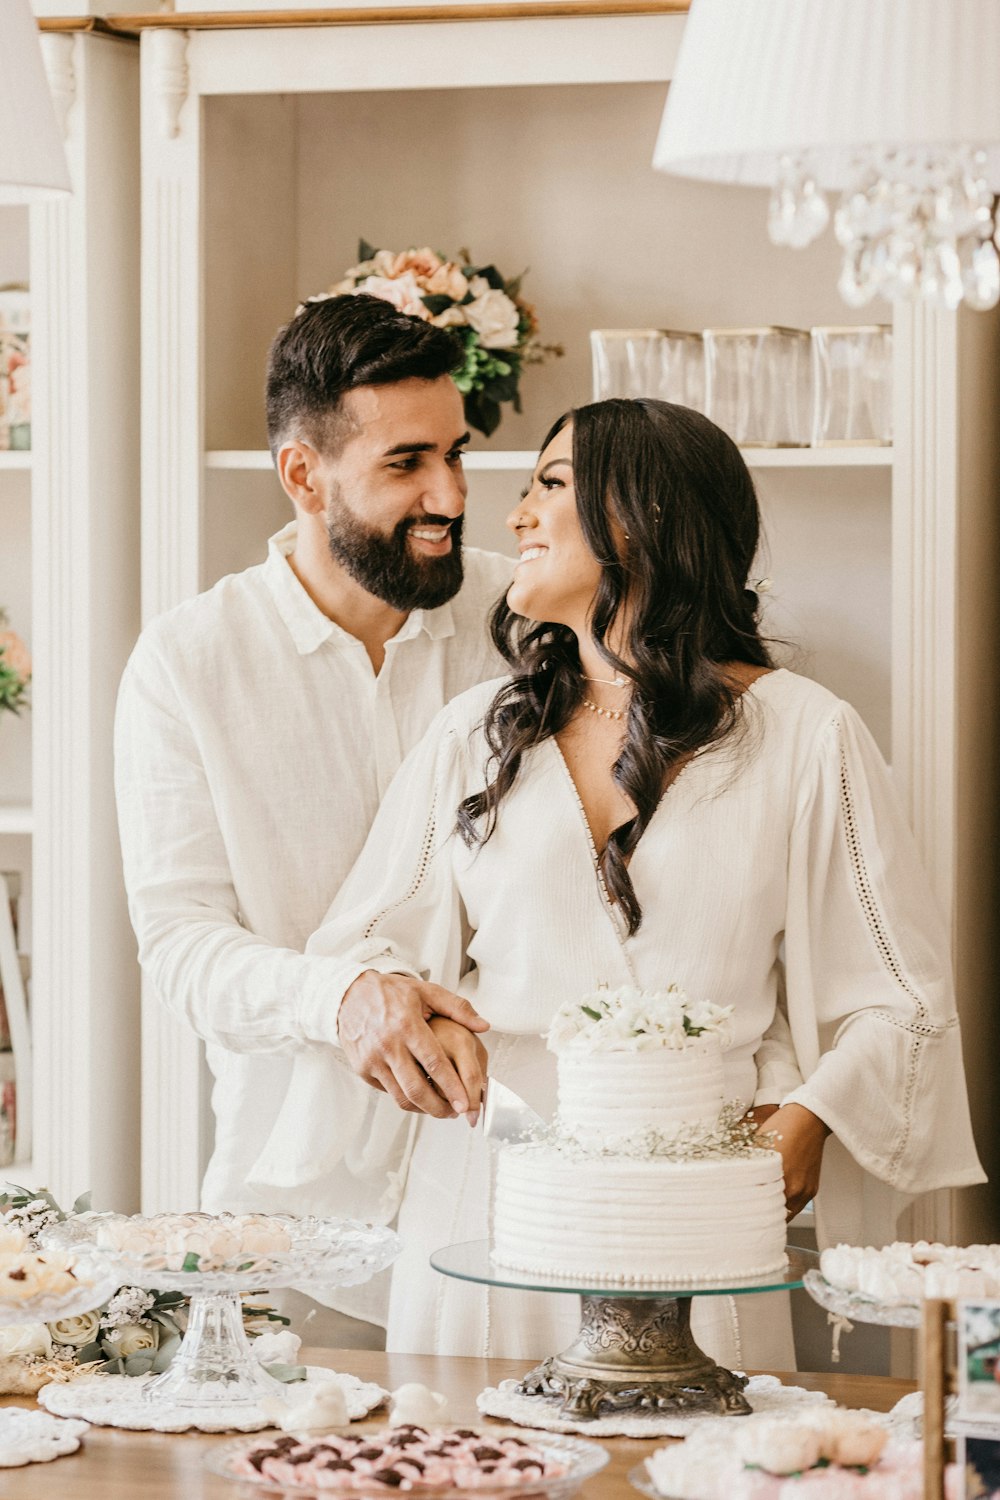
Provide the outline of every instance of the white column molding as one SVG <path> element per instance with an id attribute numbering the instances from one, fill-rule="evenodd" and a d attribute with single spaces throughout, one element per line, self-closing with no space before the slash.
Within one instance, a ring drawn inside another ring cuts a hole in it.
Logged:
<path id="1" fill-rule="evenodd" d="M 67 139 L 69 113 L 76 96 L 76 77 L 74 65 L 74 35 L 64 33 L 42 32 L 39 36 L 43 60 L 56 113 L 63 139 Z"/>
<path id="2" fill-rule="evenodd" d="M 138 69 L 135 49 L 106 38 L 78 36 L 74 48 L 75 105 L 67 155 L 74 192 L 67 199 L 31 209 L 31 268 L 35 389 L 32 495 L 33 689 L 33 1024 L 36 1058 L 34 1176 L 65 1202 L 91 1186 L 96 1200 L 131 1210 L 137 1197 L 139 1164 L 133 1124 L 136 1115 L 134 953 L 121 878 L 111 784 L 111 725 L 118 678 L 134 636 L 138 618 L 137 485 L 137 230 L 134 209 L 138 164 L 136 130 Z"/>
<path id="3" fill-rule="evenodd" d="M 909 304 L 895 305 L 893 515 L 893 616 L 892 755 L 893 773 L 942 912 L 951 930 L 954 926 L 956 840 L 955 809 L 957 709 L 957 629 L 958 376 L 956 315 Z M 951 1241 L 954 1233 L 954 1193 L 943 1190 L 919 1198 L 908 1211 L 906 1232 L 914 1239 Z"/>
<path id="4" fill-rule="evenodd" d="M 189 36 L 187 31 L 164 28 L 147 32 L 143 40 L 144 58 L 149 53 L 149 86 L 159 105 L 160 129 L 165 139 L 174 139 L 180 131 L 180 115 L 189 91 L 189 73 L 186 58 Z"/>
<path id="5" fill-rule="evenodd" d="M 920 850 L 947 921 L 952 923 L 955 883 L 955 819 L 957 676 L 958 400 L 957 315 L 899 303 L 895 318 L 895 415 L 893 481 L 893 704 L 892 765 Z"/>
<path id="6" fill-rule="evenodd" d="M 142 595 L 144 620 L 151 618 L 196 593 L 200 588 L 202 471 L 201 232 L 201 102 L 195 93 L 183 100 L 176 131 L 164 131 L 162 79 L 177 32 L 146 31 L 142 40 L 142 233 L 143 409 L 142 432 Z M 203 1128 L 201 1043 L 174 1019 L 145 984 L 142 1005 L 142 1204 L 144 1212 L 189 1209 L 198 1204 L 206 1145 Z"/>

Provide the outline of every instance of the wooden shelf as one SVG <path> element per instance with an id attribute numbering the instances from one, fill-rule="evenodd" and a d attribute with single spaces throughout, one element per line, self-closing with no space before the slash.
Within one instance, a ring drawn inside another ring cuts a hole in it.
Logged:
<path id="1" fill-rule="evenodd" d="M 776 468 L 794 469 L 891 468 L 893 451 L 889 446 L 849 446 L 814 448 L 746 448 L 742 450 L 745 461 L 751 469 Z M 531 471 L 538 455 L 532 450 L 471 450 L 465 454 L 464 466 L 468 472 Z M 207 469 L 248 471 L 271 469 L 272 463 L 270 452 L 266 450 L 210 450 L 205 453 L 205 464 Z"/>
<path id="2" fill-rule="evenodd" d="M 33 810 L 30 804 L 6 803 L 0 803 L 0 835 L 32 835 L 34 827 Z"/>
<path id="3" fill-rule="evenodd" d="M 25 471 L 30 470 L 32 462 L 32 452 L 24 450 L 0 450 L 0 471 L 7 470 L 16 470 Z"/>

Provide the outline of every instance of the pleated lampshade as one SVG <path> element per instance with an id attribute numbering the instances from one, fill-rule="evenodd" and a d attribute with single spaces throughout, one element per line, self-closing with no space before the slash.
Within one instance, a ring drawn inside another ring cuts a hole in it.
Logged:
<path id="1" fill-rule="evenodd" d="M 70 191 L 71 186 L 65 156 L 42 60 L 35 21 L 28 0 L 0 0 L 0 203 L 19 203 Z"/>
<path id="2" fill-rule="evenodd" d="M 851 175 L 851 164 L 865 148 L 963 144 L 986 149 L 986 176 L 992 189 L 1000 191 L 1000 0 L 693 0 L 655 149 L 654 167 L 684 176 L 751 185 L 774 185 L 781 158 L 808 152 L 816 181 L 825 188 L 842 188 Z"/>

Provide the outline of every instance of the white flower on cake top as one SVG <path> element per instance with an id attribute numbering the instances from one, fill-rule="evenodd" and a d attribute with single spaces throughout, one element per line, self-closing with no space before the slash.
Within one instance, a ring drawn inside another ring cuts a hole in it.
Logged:
<path id="1" fill-rule="evenodd" d="M 665 1047 L 675 1049 L 686 1048 L 692 1039 L 704 1035 L 716 1037 L 724 1047 L 730 1040 L 732 1007 L 719 1007 L 707 1001 L 693 1001 L 675 984 L 663 991 L 647 992 L 628 986 L 613 990 L 600 990 L 578 1002 L 567 1002 L 557 1011 L 549 1027 L 546 1044 L 557 1054 L 568 1050 L 589 1052 L 624 1051 L 648 1051 Z"/>

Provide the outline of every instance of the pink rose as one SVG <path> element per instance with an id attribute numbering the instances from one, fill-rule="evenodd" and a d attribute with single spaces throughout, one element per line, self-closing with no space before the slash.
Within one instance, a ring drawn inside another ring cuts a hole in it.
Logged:
<path id="1" fill-rule="evenodd" d="M 468 322 L 476 332 L 483 347 L 499 349 L 512 348 L 517 345 L 519 314 L 514 302 L 498 289 L 491 289 L 486 283 L 486 288 L 465 309 Z M 471 290 L 478 291 L 475 283 Z M 484 278 L 475 278 L 481 282 Z"/>
<path id="2" fill-rule="evenodd" d="M 426 280 L 425 284 L 427 293 L 437 295 L 445 295 L 450 297 L 456 302 L 460 302 L 469 291 L 469 282 L 455 262 L 448 262 L 440 265 Z"/>
<path id="3" fill-rule="evenodd" d="M 31 675 L 31 658 L 27 648 L 22 640 L 13 630 L 0 630 L 0 660 L 23 681 L 27 681 Z"/>
<path id="4" fill-rule="evenodd" d="M 417 277 L 430 277 L 443 265 L 442 260 L 429 246 L 418 249 L 411 249 L 397 254 L 392 261 L 391 268 L 386 274 L 391 278 L 399 278 L 410 272 Z"/>

